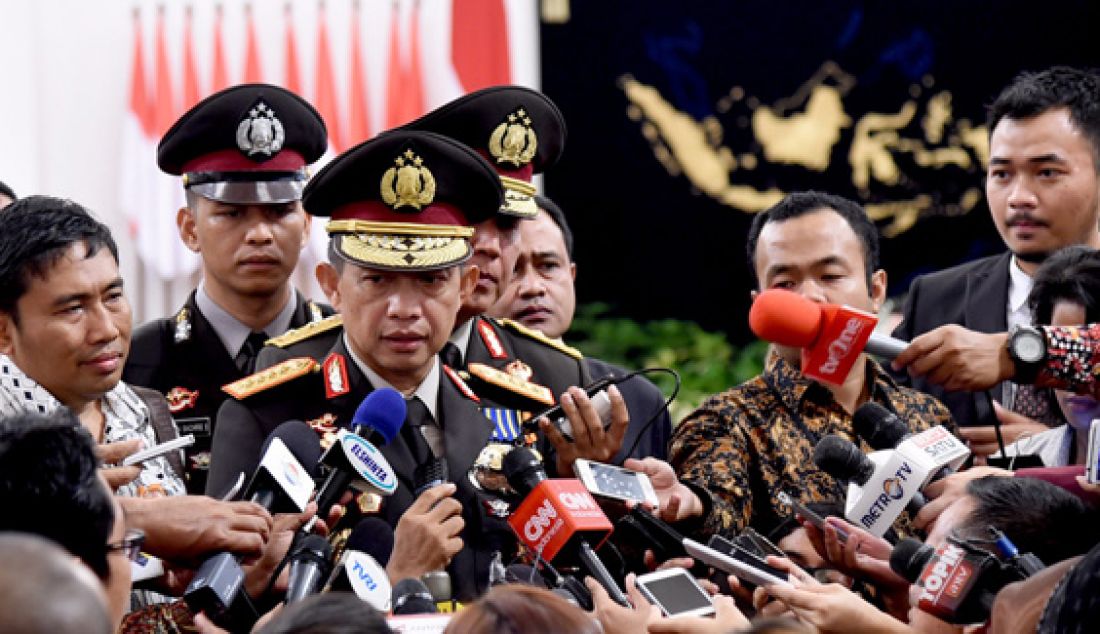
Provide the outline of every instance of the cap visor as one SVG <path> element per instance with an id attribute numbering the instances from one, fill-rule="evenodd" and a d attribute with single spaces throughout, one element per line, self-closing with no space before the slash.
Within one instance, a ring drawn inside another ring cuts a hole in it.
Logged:
<path id="1" fill-rule="evenodd" d="M 274 204 L 300 201 L 305 184 L 304 180 L 276 180 L 274 181 L 226 181 L 197 184 L 190 186 L 190 190 L 208 199 L 231 204 Z"/>

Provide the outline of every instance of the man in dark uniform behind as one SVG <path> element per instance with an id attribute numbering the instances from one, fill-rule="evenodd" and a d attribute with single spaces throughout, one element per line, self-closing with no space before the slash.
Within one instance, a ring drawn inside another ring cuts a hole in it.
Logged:
<path id="1" fill-rule="evenodd" d="M 501 533 L 485 529 L 480 494 L 465 475 L 490 438 L 492 425 L 479 410 L 477 398 L 455 371 L 440 362 L 438 354 L 452 331 L 459 306 L 476 284 L 477 267 L 461 265 L 471 256 L 472 225 L 489 217 L 501 205 L 501 186 L 490 166 L 472 150 L 450 139 L 432 133 L 397 131 L 378 136 L 338 157 L 312 180 L 305 192 L 304 205 L 313 215 L 330 216 L 330 263 L 318 267 L 319 281 L 347 322 L 336 331 L 336 341 L 320 363 L 308 356 L 293 358 L 227 386 L 233 397 L 221 409 L 213 449 L 210 491 L 217 491 L 257 464 L 263 439 L 278 425 L 289 419 L 346 427 L 363 398 L 376 388 L 391 387 L 404 394 L 409 414 L 398 436 L 379 449 L 395 471 L 399 487 L 376 511 L 397 531 L 388 571 L 393 580 L 447 567 L 459 601 L 473 598 L 486 588 L 490 564 Z M 417 466 L 444 457 L 453 481 L 414 496 Z M 613 403 L 618 424 L 625 427 L 626 407 L 620 400 Z M 577 420 L 578 425 L 594 424 L 589 420 Z M 588 410 L 586 399 L 577 405 Z"/>
<path id="2" fill-rule="evenodd" d="M 194 433 L 197 442 L 188 453 L 188 490 L 203 493 L 215 414 L 225 398 L 221 386 L 253 372 L 257 353 L 266 339 L 332 314 L 331 308 L 305 300 L 289 281 L 309 234 L 310 221 L 300 202 L 309 164 L 321 157 L 328 143 L 324 122 L 313 107 L 292 93 L 273 85 L 253 84 L 232 87 L 208 97 L 182 116 L 165 135 L 158 146 L 158 164 L 165 173 L 182 176 L 188 206 L 177 211 L 177 223 L 182 241 L 202 258 L 202 281 L 175 316 L 150 321 L 137 329 L 123 378 L 126 382 L 163 392 L 183 434 Z"/>

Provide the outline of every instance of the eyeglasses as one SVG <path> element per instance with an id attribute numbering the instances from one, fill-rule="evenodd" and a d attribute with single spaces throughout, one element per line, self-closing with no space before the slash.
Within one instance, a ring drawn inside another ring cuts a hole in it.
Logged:
<path id="1" fill-rule="evenodd" d="M 145 540 L 145 534 L 142 530 L 132 528 L 127 530 L 123 539 L 119 542 L 107 544 L 106 548 L 108 553 L 116 551 L 120 552 L 130 561 L 137 561 Z"/>

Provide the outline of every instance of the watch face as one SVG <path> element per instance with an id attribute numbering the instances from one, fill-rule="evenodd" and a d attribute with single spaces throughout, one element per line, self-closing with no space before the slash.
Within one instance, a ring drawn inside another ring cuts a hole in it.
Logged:
<path id="1" fill-rule="evenodd" d="M 1026 332 L 1020 334 L 1016 339 L 1014 343 L 1014 348 L 1017 356 L 1020 360 L 1029 363 L 1039 362 L 1043 356 L 1043 343 L 1040 337 L 1034 333 Z"/>

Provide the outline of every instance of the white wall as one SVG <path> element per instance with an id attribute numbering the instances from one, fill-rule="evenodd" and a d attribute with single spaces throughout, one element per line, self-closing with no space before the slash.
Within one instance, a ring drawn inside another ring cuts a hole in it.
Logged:
<path id="1" fill-rule="evenodd" d="M 194 278 L 167 283 L 151 277 L 134 257 L 124 219 L 118 209 L 121 127 L 128 100 L 132 42 L 132 11 L 138 9 L 145 25 L 146 72 L 152 73 L 153 29 L 157 4 L 164 4 L 169 52 L 176 75 L 175 98 L 180 99 L 179 77 L 185 5 L 193 6 L 195 51 L 200 87 L 205 94 L 210 83 L 212 26 L 215 18 L 215 0 L 176 2 L 93 0 L 0 0 L 0 179 L 21 195 L 40 193 L 71 198 L 91 208 L 111 226 L 122 249 L 123 270 L 138 321 L 165 314 L 179 304 Z M 360 0 L 361 22 L 372 126 L 376 132 L 382 125 L 392 12 L 396 5 L 406 23 L 412 15 L 413 0 Z M 458 85 L 449 66 L 450 0 L 420 0 L 421 41 L 428 107 L 433 107 L 455 96 Z M 533 0 L 506 0 L 514 84 L 539 86 L 537 6 Z M 285 2 L 255 0 L 252 5 L 265 82 L 282 83 L 284 75 Z M 291 0 L 304 92 L 313 95 L 319 1 L 313 0 Z M 346 92 L 351 0 L 326 0 L 325 9 L 334 69 L 342 100 Z M 223 32 L 231 81 L 239 81 L 244 62 L 245 0 L 220 0 L 225 9 Z M 302 271 L 300 281 L 307 281 L 310 274 Z M 149 213 L 175 213 L 167 208 Z"/>

